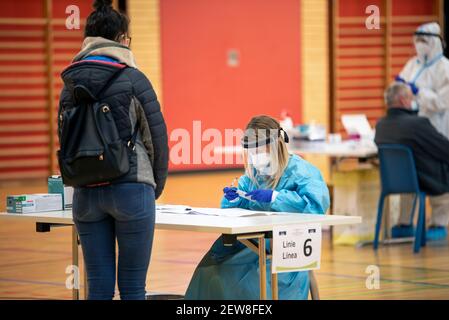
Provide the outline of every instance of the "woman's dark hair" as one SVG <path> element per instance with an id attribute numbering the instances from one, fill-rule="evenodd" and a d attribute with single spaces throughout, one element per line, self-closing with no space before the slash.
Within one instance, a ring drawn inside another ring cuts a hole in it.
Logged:
<path id="1" fill-rule="evenodd" d="M 128 31 L 129 21 L 128 17 L 124 14 L 113 9 L 112 4 L 112 0 L 95 0 L 93 6 L 94 10 L 88 17 L 86 23 L 84 34 L 85 37 L 102 37 L 116 42 L 121 35 L 127 35 Z"/>

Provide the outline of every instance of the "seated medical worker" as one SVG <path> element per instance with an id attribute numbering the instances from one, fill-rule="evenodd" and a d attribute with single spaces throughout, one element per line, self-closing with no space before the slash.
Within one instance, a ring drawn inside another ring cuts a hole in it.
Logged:
<path id="1" fill-rule="evenodd" d="M 270 211 L 321 214 L 326 213 L 330 202 L 328 189 L 318 169 L 297 155 L 288 154 L 286 144 L 288 137 L 275 119 L 267 116 L 257 116 L 252 119 L 246 129 L 242 142 L 244 150 L 243 155 L 246 174 L 240 177 L 237 187 L 224 187 L 224 196 L 221 203 L 221 208 L 231 208 L 235 207 L 260 211 Z M 239 242 L 230 247 L 224 245 L 221 237 L 216 241 L 197 267 L 185 295 L 185 299 L 259 299 L 259 274 L 258 255 Z M 308 272 L 292 272 L 278 274 L 278 285 L 279 299 L 308 299 L 309 283 Z M 269 275 L 267 289 L 270 294 L 271 281 Z M 267 261 L 268 275 L 271 261 Z M 266 247 L 269 248 L 269 240 Z"/>

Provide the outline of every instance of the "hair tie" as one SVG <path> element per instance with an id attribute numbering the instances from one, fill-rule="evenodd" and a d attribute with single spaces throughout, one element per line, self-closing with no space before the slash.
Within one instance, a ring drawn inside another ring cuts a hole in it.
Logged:
<path id="1" fill-rule="evenodd" d="M 281 127 L 279 130 L 283 132 L 284 141 L 285 143 L 289 143 L 289 139 L 288 135 L 285 130 Z"/>

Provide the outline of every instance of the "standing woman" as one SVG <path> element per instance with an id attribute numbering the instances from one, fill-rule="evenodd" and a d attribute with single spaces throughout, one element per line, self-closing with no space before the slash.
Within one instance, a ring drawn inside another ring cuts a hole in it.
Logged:
<path id="1" fill-rule="evenodd" d="M 143 73 L 137 69 L 132 52 L 129 48 L 130 39 L 128 35 L 129 20 L 126 16 L 112 8 L 112 0 L 95 0 L 94 10 L 87 19 L 82 50 L 76 55 L 71 64 L 61 73 L 64 84 L 60 99 L 58 132 L 61 144 L 59 158 L 62 175 L 66 180 L 68 175 L 64 165 L 75 159 L 82 163 L 93 152 L 75 138 L 75 133 L 80 134 L 91 131 L 95 123 L 75 123 L 77 131 L 67 124 L 68 115 L 76 113 L 80 105 L 87 111 L 93 104 L 81 104 L 85 101 L 101 101 L 101 110 L 107 115 L 108 125 L 114 124 L 114 131 L 120 145 L 122 158 L 118 163 L 121 169 L 126 168 L 123 174 L 105 181 L 83 185 L 76 185 L 73 202 L 73 217 L 81 242 L 88 279 L 88 299 L 113 299 L 115 291 L 116 273 L 121 299 L 145 299 L 146 276 L 151 254 L 155 219 L 155 201 L 163 191 L 167 175 L 168 163 L 168 146 L 166 125 L 155 93 L 149 81 Z M 75 145 L 79 148 L 84 147 L 84 153 L 78 151 L 69 159 L 67 150 Z M 77 170 L 85 175 L 88 166 L 77 166 Z M 98 160 L 102 163 L 106 162 L 108 154 L 100 155 Z M 96 130 L 97 134 L 103 137 L 111 133 Z M 116 240 L 118 245 L 118 265 L 116 268 Z M 73 178 L 79 180 L 80 174 Z"/>

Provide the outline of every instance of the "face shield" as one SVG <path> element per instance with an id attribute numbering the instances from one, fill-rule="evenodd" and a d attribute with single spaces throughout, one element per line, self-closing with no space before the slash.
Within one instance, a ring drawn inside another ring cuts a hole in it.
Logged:
<path id="1" fill-rule="evenodd" d="M 255 175 L 268 177 L 275 175 L 278 171 L 279 139 L 281 130 L 277 129 L 247 129 L 242 140 L 242 145 L 244 152 L 244 160 L 246 164 L 246 168 L 247 172 L 250 176 Z"/>
<path id="2" fill-rule="evenodd" d="M 429 36 L 419 35 L 415 35 L 414 38 L 414 44 L 417 56 L 423 59 L 424 60 L 428 60 L 429 56 L 431 55 L 432 49 L 434 46 L 434 39 L 433 39 Z"/>
<path id="3" fill-rule="evenodd" d="M 443 51 L 443 40 L 440 34 L 440 26 L 436 23 L 428 23 L 430 24 L 425 24 L 419 27 L 415 33 L 413 39 L 415 47 L 416 53 L 419 59 L 426 62 L 432 59 Z"/>

